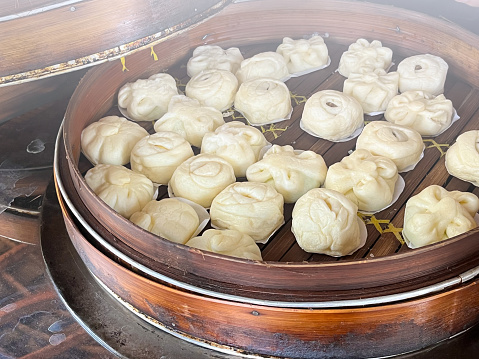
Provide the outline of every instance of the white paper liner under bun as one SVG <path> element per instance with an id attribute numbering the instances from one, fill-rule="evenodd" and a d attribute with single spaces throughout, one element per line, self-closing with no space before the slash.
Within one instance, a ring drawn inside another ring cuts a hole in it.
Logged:
<path id="1" fill-rule="evenodd" d="M 258 240 L 254 241 L 257 243 L 262 244 L 266 244 L 271 238 L 285 223 L 284 218 L 283 220 L 271 233 L 266 239 Z M 215 229 L 219 229 L 221 230 L 228 229 L 226 228 L 219 227 L 211 223 L 211 227 Z"/>
<path id="2" fill-rule="evenodd" d="M 316 67 L 298 72 L 290 74 L 290 78 L 298 77 L 315 72 L 326 68 L 331 65 L 331 59 L 328 55 L 328 60 L 326 64 L 322 66 Z"/>
<path id="3" fill-rule="evenodd" d="M 339 139 L 333 140 L 321 137 L 304 128 L 303 126 L 302 117 L 300 120 L 300 128 L 305 132 L 314 137 L 337 143 L 346 142 L 351 140 L 359 136 L 361 133 L 364 127 L 364 121 L 361 126 L 355 130 L 352 134 L 347 137 Z"/>
<path id="4" fill-rule="evenodd" d="M 404 241 L 409 248 L 414 249 L 420 248 L 425 246 L 421 246 L 417 247 L 412 244 L 407 237 L 403 231 L 401 233 L 404 240 Z M 476 213 L 474 217 L 474 220 L 479 227 L 479 213 Z M 440 242 L 437 242 L 429 244 L 429 245 L 439 243 L 443 241 L 438 241 Z"/>
<path id="5" fill-rule="evenodd" d="M 191 206 L 197 214 L 199 219 L 199 225 L 195 232 L 193 234 L 189 239 L 195 237 L 205 228 L 208 223 L 210 219 L 210 215 L 209 214 L 205 208 L 187 199 L 180 197 L 174 197 L 178 200 Z"/>
<path id="6" fill-rule="evenodd" d="M 402 176 L 399 175 L 397 180 L 395 184 L 392 201 L 386 206 L 382 208 L 375 211 L 364 211 L 360 209 L 359 208 L 359 212 L 368 215 L 372 215 L 388 208 L 394 204 L 396 202 L 403 191 L 405 187 L 405 182 Z"/>

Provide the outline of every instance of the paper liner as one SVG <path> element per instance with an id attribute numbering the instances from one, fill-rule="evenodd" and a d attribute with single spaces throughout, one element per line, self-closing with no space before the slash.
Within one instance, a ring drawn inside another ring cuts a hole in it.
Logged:
<path id="1" fill-rule="evenodd" d="M 196 230 L 193 234 L 188 240 L 192 238 L 197 236 L 206 226 L 208 223 L 210 219 L 210 215 L 209 214 L 205 208 L 189 200 L 181 197 L 175 197 L 176 199 L 189 205 L 194 209 L 198 216 L 199 220 L 199 225 Z"/>
<path id="2" fill-rule="evenodd" d="M 342 142 L 346 142 L 359 136 L 361 133 L 364 127 L 364 121 L 361 126 L 354 131 L 351 135 L 345 138 L 333 140 L 324 138 L 324 137 L 319 136 L 308 130 L 304 128 L 302 118 L 300 120 L 300 128 L 305 132 L 309 134 L 314 137 L 319 138 L 333 142 L 338 143 Z"/>
<path id="3" fill-rule="evenodd" d="M 236 111 L 242 115 L 245 118 L 249 125 L 256 127 L 272 124 L 284 121 L 290 119 L 293 111 L 293 108 L 291 108 L 291 110 L 288 115 L 287 114 L 284 118 L 274 119 L 270 121 L 263 123 L 259 124 L 253 123 L 252 124 L 249 120 L 241 111 L 235 108 L 235 112 Z"/>
<path id="4" fill-rule="evenodd" d="M 290 78 L 298 77 L 311 73 L 321 70 L 330 66 L 331 62 L 331 59 L 328 55 L 328 60 L 326 64 L 322 66 L 316 67 L 298 72 L 290 74 Z"/>
<path id="5" fill-rule="evenodd" d="M 364 211 L 360 209 L 359 208 L 359 212 L 368 215 L 372 215 L 383 210 L 388 208 L 391 206 L 396 202 L 403 191 L 405 187 L 405 182 L 402 176 L 399 175 L 397 180 L 395 184 L 392 201 L 386 206 L 380 209 L 373 211 Z"/>
<path id="6" fill-rule="evenodd" d="M 404 232 L 401 232 L 403 238 L 407 246 L 412 249 L 415 249 L 423 247 L 424 246 L 421 246 L 417 247 L 412 244 L 407 237 Z M 479 226 L 479 213 L 476 213 L 474 217 L 474 219 L 477 225 Z M 430 244 L 440 243 L 441 241 L 433 243 Z"/>
<path id="7" fill-rule="evenodd" d="M 266 244 L 275 233 L 285 224 L 284 218 L 283 216 L 283 221 L 276 227 L 266 239 L 254 241 L 258 244 Z M 211 223 L 211 227 L 215 229 L 221 229 L 219 230 L 229 229 L 227 228 L 222 228 L 212 224 L 214 223 Z"/>

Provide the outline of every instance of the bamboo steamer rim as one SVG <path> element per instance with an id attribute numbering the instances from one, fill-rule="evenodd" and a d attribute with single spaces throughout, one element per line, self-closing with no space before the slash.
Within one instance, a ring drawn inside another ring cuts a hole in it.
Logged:
<path id="1" fill-rule="evenodd" d="M 421 257 L 433 257 L 440 252 L 446 252 L 453 248 L 466 248 L 478 234 L 478 228 L 452 239 L 416 250 L 412 252 L 364 260 L 347 260 L 331 263 L 307 263 L 255 262 L 189 249 L 184 246 L 164 240 L 161 245 L 167 252 L 183 253 L 199 261 L 209 258 L 217 263 L 226 262 L 242 267 L 246 266 L 268 270 L 288 271 L 291 276 L 295 270 L 324 270 L 328 269 L 335 270 L 352 270 L 359 265 L 364 267 L 398 262 L 402 260 L 412 263 L 421 261 Z M 381 20 L 387 17 L 397 18 L 401 21 L 409 21 L 416 25 L 438 26 L 446 38 L 462 38 L 458 47 L 469 48 L 469 53 L 477 53 L 479 59 L 479 40 L 477 36 L 452 24 L 410 11 L 371 4 L 343 1 L 328 0 L 320 3 L 309 1 L 295 5 L 294 11 L 317 9 L 321 9 L 326 16 L 340 13 L 345 10 L 338 10 L 338 4 L 347 9 L 346 13 L 354 13 L 358 16 L 375 11 L 374 16 Z M 65 117 L 64 141 L 70 173 L 80 194 L 95 199 L 107 212 L 113 212 L 93 194 L 86 184 L 77 166 L 79 155 L 78 133 L 72 132 L 74 114 L 79 111 L 78 104 L 82 98 L 90 96 L 89 89 L 105 73 L 112 70 L 113 64 L 107 65 L 90 70 L 82 80 L 69 103 Z M 275 9 L 278 19 L 291 14 L 290 4 L 286 1 L 277 1 L 265 0 L 232 4 L 218 16 L 230 17 L 239 16 L 250 11 L 265 11 Z M 461 53 L 459 57 L 444 56 L 454 72 L 461 74 L 461 70 L 471 69 L 472 57 Z M 180 52 L 186 53 L 192 47 L 201 43 L 198 39 L 194 40 L 194 36 L 200 34 L 204 27 L 200 25 L 186 34 L 173 36 L 171 42 L 177 42 L 180 37 L 189 42 Z M 358 37 L 349 29 L 334 29 L 339 32 L 329 31 L 329 36 L 339 42 L 350 43 L 352 39 Z M 401 30 L 392 29 L 386 40 L 399 46 L 404 40 L 400 36 L 407 26 L 405 24 L 397 27 Z M 212 42 L 218 41 L 226 46 L 239 44 L 233 39 L 219 32 L 208 38 Z M 93 111 L 89 111 L 89 122 L 96 120 L 95 116 L 106 110 L 110 105 L 111 98 L 107 98 Z M 279 38 L 278 31 L 269 24 L 268 28 L 275 34 L 257 34 L 252 40 L 259 41 L 265 38 Z M 132 226 L 131 222 L 116 214 L 112 213 L 115 220 L 123 226 Z M 474 73 L 466 80 L 476 87 L 479 83 L 478 75 Z M 140 229 L 143 238 L 153 241 L 159 238 Z M 305 32 L 302 25 L 301 29 L 292 31 L 290 37 L 300 32 Z M 408 43 L 410 45 L 425 47 L 422 43 Z M 436 54 L 440 54 L 441 49 L 436 48 Z M 136 72 L 128 78 L 138 76 Z M 374 28 L 375 24 L 367 23 Z M 298 276 L 305 275 L 301 271 Z"/>

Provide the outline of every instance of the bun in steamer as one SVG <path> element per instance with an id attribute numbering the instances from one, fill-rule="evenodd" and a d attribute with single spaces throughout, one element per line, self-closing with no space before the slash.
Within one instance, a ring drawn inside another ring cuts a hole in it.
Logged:
<path id="1" fill-rule="evenodd" d="M 225 50 L 216 45 L 204 45 L 202 46 L 198 46 L 193 52 L 192 56 L 187 63 L 187 72 L 188 76 L 192 77 L 204 70 L 215 69 L 225 70 L 230 72 L 235 73 L 244 59 L 239 49 L 235 47 L 232 47 Z"/>
<path id="2" fill-rule="evenodd" d="M 398 171 L 394 162 L 388 158 L 381 156 L 375 156 L 365 149 L 358 149 L 348 156 L 344 157 L 340 162 L 335 163 L 329 167 L 324 186 L 325 188 L 337 191 L 343 194 L 355 204 L 357 205 L 359 210 L 372 212 L 380 210 L 388 206 L 393 199 L 396 182 L 398 179 Z"/>
<path id="3" fill-rule="evenodd" d="M 200 236 L 195 237 L 189 240 L 186 244 L 188 246 L 207 251 L 240 258 L 262 261 L 261 251 L 256 243 L 248 234 L 233 230 L 224 230 L 208 229 Z"/>
<path id="4" fill-rule="evenodd" d="M 324 254 L 332 256 L 342 256 L 351 254 L 358 249 L 362 245 L 360 236 L 360 232 L 357 211 L 357 206 L 353 203 L 344 195 L 336 191 L 323 188 L 317 188 L 309 191 L 298 200 L 293 208 L 292 217 L 292 225 L 291 229 L 299 246 L 307 252 Z"/>
<path id="5" fill-rule="evenodd" d="M 448 69 L 448 65 L 441 57 L 429 54 L 421 54 L 405 58 L 398 64 L 397 71 L 399 74 L 399 89 L 401 93 L 406 91 L 417 90 L 426 92 L 432 95 L 438 95 L 444 93 L 444 86 Z"/>
<path id="6" fill-rule="evenodd" d="M 242 113 L 250 124 L 257 125 L 265 124 L 285 119 L 290 115 L 292 108 L 290 94 L 288 87 L 282 81 L 266 78 L 261 78 L 241 83 L 239 89 L 236 94 L 234 103 L 235 109 Z"/>
<path id="7" fill-rule="evenodd" d="M 99 164 L 126 165 L 130 160 L 130 155 L 133 148 L 138 141 L 148 135 L 147 131 L 137 123 L 128 120 L 122 117 L 114 116 L 107 116 L 91 124 L 84 129 L 81 134 L 81 149 L 86 158 L 94 165 Z"/>
<path id="8" fill-rule="evenodd" d="M 413 129 L 403 126 L 390 123 L 386 121 L 373 121 L 365 126 L 361 134 L 357 139 L 356 145 L 356 149 L 366 149 L 374 155 L 384 156 L 392 160 L 396 165 L 399 172 L 405 170 L 409 167 L 415 165 L 421 158 L 424 148 L 424 144 L 421 135 Z"/>
<path id="9" fill-rule="evenodd" d="M 194 155 L 191 145 L 181 136 L 174 132 L 162 131 L 145 137 L 136 143 L 131 153 L 130 165 L 133 171 L 143 174 L 155 183 L 166 185 L 177 167 L 184 161 Z"/>
<path id="10" fill-rule="evenodd" d="M 324 90 L 315 93 L 308 99 L 304 107 L 301 122 L 301 127 L 310 134 L 332 141 L 340 140 L 349 137 L 357 130 L 362 127 L 364 122 L 363 111 L 361 105 L 356 99 L 351 96 L 335 90 Z"/>
<path id="11" fill-rule="evenodd" d="M 198 100 L 189 98 L 183 95 L 173 96 L 168 106 L 168 112 L 154 123 L 154 128 L 156 132 L 165 131 L 171 131 L 180 135 L 188 141 L 192 146 L 200 147 L 202 139 L 205 133 L 214 131 L 218 127 L 224 124 L 223 116 L 220 111 L 213 107 L 202 106 Z"/>
<path id="12" fill-rule="evenodd" d="M 325 162 L 320 155 L 312 151 L 296 151 L 289 145 L 285 146 L 273 145 L 264 155 L 262 159 L 248 167 L 246 174 L 248 181 L 255 182 L 260 182 L 270 184 L 284 197 L 285 203 L 293 203 L 304 194 L 311 189 L 319 187 L 322 185 L 326 177 L 327 167 Z"/>
<path id="13" fill-rule="evenodd" d="M 263 52 L 246 59 L 241 62 L 240 67 L 236 73 L 237 78 L 240 83 L 260 78 L 269 78 L 279 80 L 288 78 L 290 74 L 285 60 L 282 55 L 281 55 L 276 52 Z"/>
<path id="14" fill-rule="evenodd" d="M 139 79 L 134 82 L 123 85 L 120 89 L 118 95 L 118 105 L 125 110 L 131 120 L 138 121 L 150 121 L 158 119 L 166 113 L 170 100 L 173 96 L 178 95 L 178 90 L 176 85 L 176 81 L 171 75 L 164 73 L 159 73 L 151 76 L 147 79 Z"/>
<path id="15" fill-rule="evenodd" d="M 445 163 L 447 171 L 452 175 L 462 180 L 470 182 L 479 187 L 479 130 L 472 130 L 463 133 L 457 137 L 456 142 L 447 150 L 445 158 Z"/>
<path id="16" fill-rule="evenodd" d="M 130 221 L 150 232 L 176 243 L 184 244 L 193 236 L 199 225 L 199 218 L 196 212 L 191 206 L 186 203 L 174 198 L 166 198 L 159 201 L 155 200 L 149 201 L 142 209 L 142 210 L 132 214 Z"/>
<path id="17" fill-rule="evenodd" d="M 213 200 L 223 189 L 236 181 L 233 168 L 230 163 L 218 156 L 209 154 L 200 154 L 184 161 L 174 172 L 169 184 L 175 196 L 185 198 L 206 208 L 210 207 Z"/>
<path id="18" fill-rule="evenodd" d="M 434 136 L 439 134 L 446 130 L 452 123 L 454 109 L 451 101 L 445 98 L 443 94 L 436 96 L 431 95 L 423 91 L 407 91 L 392 98 L 388 105 L 384 116 L 387 121 L 415 129 L 418 132 L 423 136 Z"/>
<path id="19" fill-rule="evenodd" d="M 283 38 L 282 44 L 277 47 L 276 52 L 282 55 L 286 62 L 289 73 L 296 73 L 324 66 L 328 64 L 329 59 L 327 46 L 321 36 L 316 35 L 308 39 L 302 39 L 294 40 L 288 37 Z"/>
<path id="20" fill-rule="evenodd" d="M 250 236 L 257 242 L 265 242 L 278 227 L 284 222 L 283 211 L 284 200 L 282 195 L 277 192 L 272 186 L 263 183 L 249 182 L 235 182 L 227 187 L 215 197 L 210 208 L 211 222 L 213 227 L 221 229 L 231 229 L 246 233 Z"/>
<path id="21" fill-rule="evenodd" d="M 431 185 L 409 199 L 406 204 L 403 230 L 403 234 L 409 247 L 416 248 L 441 241 L 456 236 L 476 227 L 477 226 L 474 217 L 479 209 L 479 198 L 471 192 L 449 191 L 438 185 Z"/>
<path id="22" fill-rule="evenodd" d="M 133 171 L 123 166 L 113 165 L 99 164 L 87 171 L 85 175 L 85 181 L 95 194 L 99 196 L 106 204 L 128 220 L 133 213 L 139 211 L 153 198 L 154 192 L 154 187 L 152 181 L 142 174 Z"/>
<path id="23" fill-rule="evenodd" d="M 205 153 L 217 155 L 229 162 L 233 166 L 236 177 L 244 177 L 247 169 L 251 164 L 257 162 L 261 149 L 268 144 L 263 134 L 257 128 L 250 126 L 238 121 L 232 121 L 224 124 L 216 129 L 214 133 L 212 132 L 205 134 L 202 142 L 201 153 Z"/>
<path id="24" fill-rule="evenodd" d="M 381 42 L 377 40 L 370 42 L 365 39 L 361 38 L 349 45 L 349 47 L 347 51 L 343 53 L 340 59 L 338 71 L 343 76 L 348 77 L 353 73 L 361 73 L 374 71 L 376 69 L 382 69 L 386 70 L 391 66 L 393 53 L 391 49 L 386 47 L 383 47 Z"/>
<path id="25" fill-rule="evenodd" d="M 191 78 L 186 85 L 185 92 L 188 97 L 193 98 L 199 101 L 201 105 L 215 108 L 221 112 L 222 112 L 228 109 L 232 106 L 238 87 L 238 81 L 235 75 L 228 71 L 216 69 L 211 69 L 202 71 Z"/>

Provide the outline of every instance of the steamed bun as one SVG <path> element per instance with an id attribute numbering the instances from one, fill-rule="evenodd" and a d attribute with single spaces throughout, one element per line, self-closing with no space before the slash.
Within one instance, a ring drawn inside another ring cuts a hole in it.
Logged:
<path id="1" fill-rule="evenodd" d="M 432 95 L 438 95 L 444 93 L 444 86 L 448 69 L 448 64 L 440 57 L 429 54 L 422 54 L 405 58 L 398 64 L 397 71 L 399 74 L 399 88 L 400 92 L 415 90 L 426 92 Z"/>
<path id="2" fill-rule="evenodd" d="M 217 155 L 229 162 L 233 167 L 236 177 L 244 177 L 246 173 L 246 169 L 252 164 L 258 161 L 259 154 L 261 149 L 268 144 L 263 134 L 257 128 L 250 126 L 238 121 L 231 121 L 217 128 L 213 134 L 213 132 L 205 134 L 202 142 L 201 153 L 205 153 Z"/>
<path id="3" fill-rule="evenodd" d="M 138 124 L 130 121 L 122 117 L 114 116 L 107 116 L 91 124 L 84 129 L 81 134 L 81 148 L 84 155 L 94 165 L 99 164 L 126 165 L 130 160 L 130 154 L 133 148 L 138 141 L 148 135 L 148 132 Z"/>
<path id="4" fill-rule="evenodd" d="M 472 130 L 463 133 L 457 137 L 456 142 L 446 151 L 445 163 L 447 170 L 450 174 L 462 180 L 473 183 L 475 186 L 479 186 L 479 130 Z"/>
<path id="5" fill-rule="evenodd" d="M 326 163 L 320 155 L 312 151 L 296 151 L 289 145 L 285 146 L 273 145 L 264 155 L 260 161 L 253 164 L 247 169 L 246 174 L 248 181 L 253 182 L 260 182 L 270 184 L 280 193 L 282 194 L 286 203 L 294 203 L 300 197 L 312 188 L 320 187 L 325 180 L 327 169 Z"/>
<path id="6" fill-rule="evenodd" d="M 301 127 L 306 131 L 318 137 L 333 141 L 344 139 L 349 137 L 358 129 L 362 127 L 364 122 L 363 111 L 361 105 L 354 97 L 335 90 L 324 90 L 315 93 L 308 99 L 304 107 L 301 122 Z"/>
<path id="7" fill-rule="evenodd" d="M 235 182 L 227 187 L 215 197 L 210 208 L 211 222 L 214 227 L 222 229 L 233 229 L 247 234 L 253 238 L 256 242 L 265 242 L 273 232 L 284 222 L 283 211 L 284 201 L 282 195 L 277 192 L 272 186 L 263 183 L 249 182 Z"/>
<path id="8" fill-rule="evenodd" d="M 289 71 L 285 60 L 282 55 L 270 51 L 257 54 L 250 58 L 246 59 L 241 62 L 240 67 L 236 73 L 237 78 L 240 83 L 260 78 L 269 78 L 279 80 L 289 77 Z"/>
<path id="9" fill-rule="evenodd" d="M 153 197 L 155 190 L 152 181 L 142 174 L 133 171 L 125 167 L 116 165 L 99 164 L 89 170 L 85 175 L 85 180 L 88 185 L 93 191 L 97 195 L 110 207 L 124 217 L 129 218 L 133 213 L 142 209 Z"/>
<path id="10" fill-rule="evenodd" d="M 360 103 L 365 113 L 372 113 L 385 111 L 389 102 L 398 92 L 398 86 L 399 76 L 397 72 L 392 72 L 388 73 L 382 69 L 377 69 L 373 71 L 364 73 L 353 73 L 344 81 L 343 90 L 344 93 L 352 96 Z"/>
<path id="11" fill-rule="evenodd" d="M 167 184 L 176 168 L 184 161 L 194 155 L 193 151 L 189 143 L 181 136 L 174 132 L 162 131 L 145 137 L 135 145 L 131 153 L 130 165 L 133 171 L 144 174 L 152 181 L 159 184 Z"/>
<path id="12" fill-rule="evenodd" d="M 350 201 L 347 197 L 337 191 L 321 188 L 317 188 L 311 190 L 301 197 L 296 203 L 293 209 L 292 216 L 292 225 L 291 229 L 299 246 L 306 252 L 319 253 L 337 257 L 351 254 L 361 246 L 361 242 L 359 225 L 357 213 L 357 206 Z"/>
<path id="13" fill-rule="evenodd" d="M 479 209 L 479 200 L 477 196 L 470 192 L 448 191 L 440 186 L 435 185 L 431 185 L 416 195 L 411 197 L 406 204 L 403 230 L 403 234 L 409 247 L 416 248 L 441 241 L 456 236 L 476 227 L 477 225 L 474 219 L 475 215 Z"/>
<path id="14" fill-rule="evenodd" d="M 421 136 L 416 130 L 403 126 L 390 123 L 386 121 L 373 121 L 366 125 L 357 140 L 356 145 L 356 149 L 366 149 L 374 155 L 384 156 L 392 160 L 396 165 L 400 172 L 417 163 L 421 158 L 425 146 Z"/>
<path id="15" fill-rule="evenodd" d="M 296 73 L 327 65 L 329 60 L 328 49 L 322 37 L 316 34 L 309 39 L 302 39 L 294 40 L 288 37 L 283 38 L 282 44 L 277 47 L 276 52 L 282 55 L 285 60 L 290 73 Z"/>
<path id="16" fill-rule="evenodd" d="M 254 260 L 262 261 L 261 251 L 256 243 L 248 234 L 233 230 L 224 230 L 208 229 L 200 236 L 195 237 L 189 240 L 186 244 L 188 246 L 203 250 L 230 256 Z"/>
<path id="17" fill-rule="evenodd" d="M 343 194 L 355 204 L 357 205 L 359 210 L 366 211 L 378 211 L 388 206 L 393 199 L 395 187 L 398 177 L 398 171 L 394 162 L 388 158 L 381 156 L 374 156 L 369 151 L 362 149 L 358 149 L 348 156 L 344 157 L 340 162 L 335 163 L 329 167 L 324 186 L 325 188 L 337 191 Z"/>
<path id="18" fill-rule="evenodd" d="M 236 72 L 240 64 L 244 59 L 239 49 L 235 47 L 232 47 L 225 50 L 216 45 L 203 45 L 197 47 L 193 52 L 192 56 L 187 63 L 187 72 L 188 76 L 192 77 L 204 70 L 215 69 L 225 70 L 234 73 Z"/>
<path id="19" fill-rule="evenodd" d="M 356 42 L 351 44 L 346 52 L 343 53 L 340 59 L 338 71 L 343 76 L 348 77 L 353 73 L 362 73 L 374 71 L 376 69 L 382 69 L 387 70 L 390 66 L 392 62 L 392 49 L 385 47 L 383 47 L 381 42 L 377 40 L 373 40 L 370 44 L 366 39 L 360 38 Z"/>
<path id="20" fill-rule="evenodd" d="M 168 106 L 168 112 L 154 123 L 154 128 L 156 132 L 165 131 L 171 131 L 177 133 L 187 140 L 192 146 L 200 147 L 202 139 L 205 133 L 214 131 L 218 127 L 224 123 L 223 116 L 220 111 L 212 107 L 208 107 L 200 105 L 199 101 L 195 99 L 191 99 L 183 95 L 173 96 Z"/>
<path id="21" fill-rule="evenodd" d="M 249 123 L 256 125 L 271 123 L 277 120 L 286 119 L 292 111 L 290 93 L 286 85 L 282 81 L 265 78 L 260 78 L 242 83 L 235 97 L 234 105 L 236 110 L 242 113 Z"/>
<path id="22" fill-rule="evenodd" d="M 384 116 L 387 121 L 397 124 L 412 128 L 419 132 L 422 136 L 434 136 L 440 134 L 449 127 L 452 121 L 454 112 L 452 102 L 442 94 L 435 97 L 423 91 L 407 91 L 392 98 L 388 105 Z"/>
<path id="23" fill-rule="evenodd" d="M 210 207 L 211 203 L 218 193 L 228 186 L 236 181 L 233 168 L 230 163 L 218 156 L 209 154 L 200 154 L 190 158 L 182 163 L 174 172 L 169 184 L 175 196 L 185 198 L 206 208 Z"/>
<path id="24" fill-rule="evenodd" d="M 191 78 L 186 85 L 185 92 L 188 97 L 196 99 L 204 106 L 213 107 L 221 112 L 226 110 L 232 106 L 238 87 L 238 81 L 235 75 L 228 71 L 216 69 L 211 69 L 202 71 Z"/>
<path id="25" fill-rule="evenodd" d="M 176 243 L 184 244 L 193 236 L 199 225 L 199 217 L 193 208 L 186 203 L 174 198 L 166 198 L 159 201 L 155 200 L 149 201 L 142 209 L 142 210 L 132 214 L 130 221 L 150 232 Z"/>
<path id="26" fill-rule="evenodd" d="M 127 83 L 120 88 L 118 95 L 118 105 L 126 110 L 129 118 L 135 121 L 148 121 L 155 120 L 164 115 L 167 111 L 169 101 L 174 95 L 178 95 L 178 90 L 176 85 L 176 81 L 171 75 L 164 73 L 151 75 L 148 79 L 139 79 L 132 83 Z"/>

